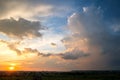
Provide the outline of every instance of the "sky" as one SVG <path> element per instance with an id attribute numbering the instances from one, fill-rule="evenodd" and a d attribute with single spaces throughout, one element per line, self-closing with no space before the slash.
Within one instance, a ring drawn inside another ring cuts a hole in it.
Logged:
<path id="1" fill-rule="evenodd" d="M 120 70 L 120 8 L 120 0 L 58 0 L 4 0 L 0 0 L 0 71 L 4 70 L 27 71 L 61 71 L 84 70 Z"/>

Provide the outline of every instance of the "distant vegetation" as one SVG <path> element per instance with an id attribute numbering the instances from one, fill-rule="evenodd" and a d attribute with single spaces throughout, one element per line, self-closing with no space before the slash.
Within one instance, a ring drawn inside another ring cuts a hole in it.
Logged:
<path id="1" fill-rule="evenodd" d="M 120 80 L 120 71 L 79 71 L 63 72 L 36 72 L 28 71 L 24 72 L 24 71 L 8 72 L 1 71 L 0 74 L 0 80 Z"/>

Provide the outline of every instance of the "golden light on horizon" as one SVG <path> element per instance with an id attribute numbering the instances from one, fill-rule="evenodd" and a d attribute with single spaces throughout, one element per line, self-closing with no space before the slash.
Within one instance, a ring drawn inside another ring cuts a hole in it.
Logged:
<path id="1" fill-rule="evenodd" d="M 15 69 L 16 64 L 15 63 L 11 63 L 9 67 L 10 72 L 11 71 L 14 71 Z"/>

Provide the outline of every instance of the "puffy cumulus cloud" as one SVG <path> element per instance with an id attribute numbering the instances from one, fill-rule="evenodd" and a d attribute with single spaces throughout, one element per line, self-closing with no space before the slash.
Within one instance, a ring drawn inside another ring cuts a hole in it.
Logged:
<path id="1" fill-rule="evenodd" d="M 23 18 L 18 18 L 20 19 L 16 20 L 12 18 L 8 19 L 4 19 L 0 20 L 0 32 L 10 37 L 22 38 L 26 37 L 30 38 L 37 37 L 41 37 L 41 33 L 38 31 L 41 30 L 43 29 L 43 26 L 41 26 L 40 22 L 36 21 L 30 21 Z"/>
<path id="2" fill-rule="evenodd" d="M 75 55 L 77 56 L 78 54 L 76 53 L 81 53 L 82 51 L 82 54 L 89 53 L 90 57 L 89 55 L 88 59 L 90 62 L 91 63 L 95 65 L 86 65 L 92 67 L 96 65 L 98 63 L 102 63 L 98 66 L 103 66 L 105 65 L 110 68 L 113 69 L 118 68 L 119 65 L 120 67 L 120 64 L 116 62 L 118 62 L 120 61 L 119 57 L 120 47 L 120 40 L 119 27 L 113 26 L 114 27 L 111 31 L 111 25 L 105 23 L 107 22 L 103 20 L 104 17 L 102 9 L 99 7 L 89 6 L 91 7 L 83 7 L 83 12 L 81 13 L 75 13 L 68 18 L 68 25 L 67 27 L 70 31 L 71 32 L 69 36 L 65 37 L 62 41 L 66 47 L 68 51 L 72 52 L 73 51 L 77 49 L 77 52 L 73 52 L 70 57 Z M 115 31 L 117 27 L 117 32 L 115 32 Z M 97 66 L 95 67 L 99 69 L 99 67 Z M 92 60 L 91 58 L 90 56 L 92 56 Z M 114 25 L 116 24 L 111 24 Z M 101 59 L 99 58 L 102 57 Z"/>
<path id="3" fill-rule="evenodd" d="M 86 47 L 87 43 L 86 44 L 86 40 L 81 39 L 81 40 L 73 38 L 75 37 L 70 37 L 70 36 L 66 38 L 63 39 L 65 40 L 62 40 L 62 41 L 66 48 L 65 52 L 62 54 L 62 58 L 68 60 L 76 60 L 82 57 L 85 57 L 90 56 L 90 52 L 88 51 L 88 47 Z"/>

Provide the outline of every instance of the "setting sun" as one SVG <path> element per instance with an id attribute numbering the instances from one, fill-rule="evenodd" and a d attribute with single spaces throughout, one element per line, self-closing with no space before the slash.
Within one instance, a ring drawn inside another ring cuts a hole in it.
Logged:
<path id="1" fill-rule="evenodd" d="M 11 63 L 9 67 L 10 72 L 11 71 L 15 70 L 16 63 L 15 65 L 15 63 Z"/>
<path id="2" fill-rule="evenodd" d="M 9 69 L 11 71 L 12 71 L 16 68 L 14 66 L 10 66 Z"/>

